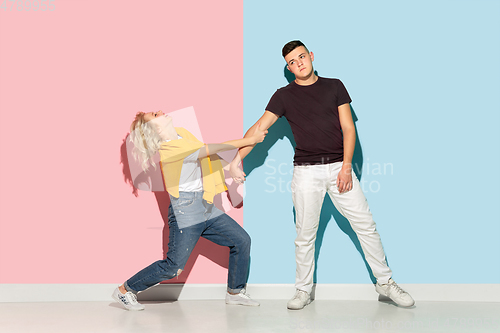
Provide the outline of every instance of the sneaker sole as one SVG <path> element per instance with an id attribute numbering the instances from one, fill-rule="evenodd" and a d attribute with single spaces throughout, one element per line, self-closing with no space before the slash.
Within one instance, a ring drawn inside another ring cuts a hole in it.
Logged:
<path id="1" fill-rule="evenodd" d="M 226 304 L 229 305 L 234 305 L 251 306 L 260 306 L 260 304 L 253 304 L 245 303 L 230 301 L 226 301 Z"/>

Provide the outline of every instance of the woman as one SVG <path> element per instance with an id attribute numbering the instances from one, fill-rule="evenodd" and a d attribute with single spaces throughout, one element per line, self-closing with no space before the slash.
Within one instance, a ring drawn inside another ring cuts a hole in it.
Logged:
<path id="1" fill-rule="evenodd" d="M 230 304 L 256 306 L 260 305 L 247 295 L 245 289 L 248 272 L 250 249 L 250 237 L 235 221 L 212 204 L 214 196 L 226 190 L 222 165 L 227 163 L 219 158 L 218 152 L 254 145 L 263 141 L 267 131 L 261 131 L 258 126 L 251 137 L 229 141 L 219 144 L 206 145 L 197 140 L 191 133 L 184 129 L 174 127 L 170 116 L 159 111 L 146 113 L 138 112 L 131 126 L 131 139 L 134 144 L 133 156 L 139 160 L 144 170 L 152 166 L 156 167 L 152 157 L 159 151 L 161 168 L 165 184 L 170 196 L 171 203 L 169 207 L 169 240 L 167 258 L 157 261 L 137 273 L 114 291 L 112 297 L 129 310 L 143 310 L 144 306 L 137 302 L 136 294 L 161 282 L 172 278 L 180 274 L 199 238 L 203 237 L 219 245 L 230 247 L 228 273 L 228 284 L 225 303 Z"/>

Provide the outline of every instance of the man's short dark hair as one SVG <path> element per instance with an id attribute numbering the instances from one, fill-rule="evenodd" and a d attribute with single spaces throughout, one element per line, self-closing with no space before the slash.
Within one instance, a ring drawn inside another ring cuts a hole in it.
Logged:
<path id="1" fill-rule="evenodd" d="M 284 57 L 298 47 L 302 46 L 308 51 L 307 47 L 299 40 L 293 40 L 295 41 L 291 41 L 284 45 L 282 52 L 283 57 Z"/>

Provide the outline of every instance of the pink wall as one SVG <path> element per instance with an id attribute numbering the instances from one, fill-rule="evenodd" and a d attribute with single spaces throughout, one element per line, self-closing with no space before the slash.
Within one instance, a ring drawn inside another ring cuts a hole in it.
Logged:
<path id="1" fill-rule="evenodd" d="M 141 268 L 162 257 L 164 248 L 164 224 L 162 216 L 167 194 L 136 191 L 125 181 L 121 157 L 130 122 L 137 111 L 161 110 L 169 112 L 193 105 L 205 142 L 218 142 L 242 136 L 243 109 L 243 0 L 189 1 L 65 1 L 55 0 L 55 11 L 0 10 L 0 148 L 0 283 L 120 283 Z M 183 274 L 175 282 L 202 283 L 222 283 L 226 282 L 227 250 L 202 240 L 186 267 L 189 274 Z M 242 209 L 232 209 L 229 214 L 242 224 Z"/>

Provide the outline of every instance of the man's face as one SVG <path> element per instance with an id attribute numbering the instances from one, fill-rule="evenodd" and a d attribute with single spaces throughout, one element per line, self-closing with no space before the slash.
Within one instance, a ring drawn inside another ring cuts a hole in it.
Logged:
<path id="1" fill-rule="evenodd" d="M 285 61 L 287 62 L 287 66 L 288 70 L 294 74 L 297 79 L 305 79 L 311 76 L 313 72 L 313 68 L 312 63 L 314 59 L 314 55 L 312 52 L 308 52 L 304 46 L 299 46 L 285 56 Z"/>

